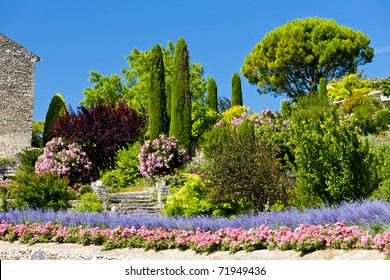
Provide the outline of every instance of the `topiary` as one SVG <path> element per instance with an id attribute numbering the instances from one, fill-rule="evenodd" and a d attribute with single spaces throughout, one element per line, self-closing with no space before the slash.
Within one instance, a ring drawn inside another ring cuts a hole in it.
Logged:
<path id="1" fill-rule="evenodd" d="M 246 137 L 254 140 L 254 123 L 249 120 L 244 120 L 239 124 L 238 124 L 236 128 L 236 132 L 239 136 L 243 137 Z"/>
<path id="2" fill-rule="evenodd" d="M 53 122 L 63 115 L 67 114 L 66 104 L 63 97 L 58 93 L 53 96 L 53 97 L 50 103 L 49 108 L 46 115 L 44 127 L 43 132 L 43 145 L 44 145 L 49 141 L 51 140 L 50 131 L 52 128 Z"/>

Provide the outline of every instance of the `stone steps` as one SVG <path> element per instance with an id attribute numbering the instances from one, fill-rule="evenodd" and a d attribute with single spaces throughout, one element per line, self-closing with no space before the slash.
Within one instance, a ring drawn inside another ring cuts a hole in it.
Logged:
<path id="1" fill-rule="evenodd" d="M 152 195 L 150 192 L 145 191 L 141 192 L 117 193 L 107 194 L 107 198 L 109 202 L 111 210 L 112 211 L 128 214 L 139 212 L 158 213 L 160 212 L 160 207 L 157 202 L 152 200 Z"/>

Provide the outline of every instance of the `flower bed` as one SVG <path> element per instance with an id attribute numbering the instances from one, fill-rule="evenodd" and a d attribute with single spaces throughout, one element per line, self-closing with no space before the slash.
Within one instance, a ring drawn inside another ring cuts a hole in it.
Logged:
<path id="1" fill-rule="evenodd" d="M 143 226 L 139 228 L 127 228 L 120 226 L 113 229 L 102 229 L 98 227 L 91 228 L 80 226 L 69 227 L 49 222 L 45 224 L 35 223 L 13 225 L 3 220 L 0 226 L 0 239 L 6 241 L 14 241 L 18 240 L 22 243 L 31 244 L 43 242 L 49 242 L 103 245 L 103 249 L 123 248 L 127 247 L 160 250 L 177 248 L 182 250 L 191 249 L 197 252 L 228 251 L 233 253 L 240 250 L 250 251 L 264 249 L 296 250 L 302 254 L 310 252 L 329 248 L 336 249 L 377 249 L 389 255 L 390 243 L 390 232 L 386 232 L 372 236 L 369 231 L 362 231 L 358 226 L 347 226 L 342 221 L 331 225 L 301 225 L 294 230 L 288 227 L 281 227 L 275 230 L 263 225 L 254 229 L 234 228 L 223 228 L 216 231 L 206 231 L 199 228 L 195 230 L 165 229 L 161 228 L 150 229 Z"/>

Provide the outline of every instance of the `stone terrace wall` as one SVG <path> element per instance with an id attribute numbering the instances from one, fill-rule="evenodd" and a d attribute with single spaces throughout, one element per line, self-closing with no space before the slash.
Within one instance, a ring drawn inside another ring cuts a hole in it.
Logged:
<path id="1" fill-rule="evenodd" d="M 0 33 L 0 127 L 0 158 L 8 158 L 13 157 L 24 149 L 31 146 L 34 96 L 35 62 L 39 61 L 39 58 L 4 35 Z"/>

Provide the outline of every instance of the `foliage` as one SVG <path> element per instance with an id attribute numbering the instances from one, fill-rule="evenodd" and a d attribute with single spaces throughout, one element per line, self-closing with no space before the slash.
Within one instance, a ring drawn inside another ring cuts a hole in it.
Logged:
<path id="1" fill-rule="evenodd" d="M 299 96 L 317 91 L 317 85 L 321 76 L 329 81 L 343 76 L 347 73 L 355 73 L 358 66 L 372 61 L 374 50 L 369 46 L 370 40 L 368 36 L 359 31 L 355 31 L 347 27 L 339 25 L 332 19 L 317 18 L 296 19 L 266 34 L 264 38 L 255 46 L 251 53 L 247 56 L 241 69 L 242 73 L 250 83 L 259 85 L 259 93 L 267 93 L 271 92 L 277 95 L 284 93 L 290 98 L 296 101 Z"/>
<path id="2" fill-rule="evenodd" d="M 167 111 L 165 88 L 164 65 L 163 59 L 163 55 L 161 49 L 159 45 L 155 45 L 152 50 L 151 56 L 150 75 L 150 82 L 148 123 L 149 129 L 149 135 L 150 139 L 155 139 L 161 134 L 168 134 L 169 130 L 169 121 Z"/>
<path id="3" fill-rule="evenodd" d="M 207 83 L 207 88 L 206 105 L 208 108 L 217 112 L 218 112 L 218 101 L 217 88 L 216 81 L 212 78 L 208 78 Z"/>
<path id="4" fill-rule="evenodd" d="M 83 107 L 79 107 L 77 113 L 70 109 L 69 114 L 60 118 L 53 124 L 52 137 L 62 137 L 71 142 L 78 143 L 87 154 L 92 164 L 94 170 L 93 174 L 96 178 L 100 171 L 115 168 L 116 152 L 121 148 L 138 141 L 143 132 L 145 123 L 144 117 L 140 116 L 135 110 L 124 104 L 122 103 L 116 105 L 109 105 L 99 104 L 89 109 Z"/>
<path id="5" fill-rule="evenodd" d="M 254 123 L 248 120 L 245 120 L 241 122 L 241 123 L 237 125 L 236 130 L 237 135 L 250 139 L 252 139 L 254 140 Z"/>
<path id="6" fill-rule="evenodd" d="M 133 145 L 119 149 L 116 155 L 116 169 L 108 171 L 104 173 L 101 179 L 104 185 L 108 187 L 110 192 L 114 192 L 119 190 L 120 188 L 124 188 L 129 186 L 133 184 L 136 179 L 141 177 L 141 174 L 138 168 L 139 162 L 137 157 L 142 146 L 138 143 L 133 144 Z"/>
<path id="7" fill-rule="evenodd" d="M 206 185 L 212 192 L 212 201 L 217 203 L 231 200 L 232 205 L 242 205 L 244 211 L 261 211 L 278 203 L 287 204 L 289 196 L 289 184 L 285 179 L 281 170 L 275 154 L 266 144 L 264 141 L 253 141 L 253 139 L 246 137 L 241 137 L 233 133 L 227 137 L 227 142 L 218 149 L 208 155 L 211 164 L 203 171 L 203 178 Z"/>
<path id="8" fill-rule="evenodd" d="M 77 211 L 86 211 L 94 213 L 102 211 L 104 209 L 103 204 L 96 193 L 93 193 L 90 192 L 82 194 L 79 198 L 80 202 L 80 204 L 76 206 L 74 210 Z"/>
<path id="9" fill-rule="evenodd" d="M 376 133 L 376 125 L 374 120 L 375 112 L 377 108 L 372 97 L 358 93 L 354 95 L 349 98 L 343 103 L 342 108 L 344 113 L 349 114 L 349 117 L 352 123 L 358 128 L 360 133 L 365 134 L 372 133 Z"/>
<path id="10" fill-rule="evenodd" d="M 385 131 L 389 129 L 390 127 L 390 107 L 386 107 L 388 108 L 379 109 L 381 110 L 376 111 L 375 116 L 375 120 L 374 122 L 377 129 L 377 130 L 381 131 Z"/>
<path id="11" fill-rule="evenodd" d="M 217 153 L 222 151 L 222 148 L 227 142 L 231 132 L 231 128 L 226 126 L 223 122 L 218 122 L 214 128 L 204 133 L 200 142 L 201 149 L 204 154 L 207 158 L 211 156 L 212 154 Z M 217 124 L 224 124 L 220 126 L 217 126 Z"/>
<path id="12" fill-rule="evenodd" d="M 43 154 L 39 156 L 35 164 L 35 171 L 37 175 L 49 174 L 55 176 L 62 178 L 63 177 L 68 177 L 70 185 L 86 183 L 90 183 L 92 180 L 91 174 L 92 166 L 86 154 L 77 143 L 72 143 L 69 144 L 60 137 L 58 138 L 54 138 L 48 142 L 43 150 Z"/>
<path id="13" fill-rule="evenodd" d="M 243 106 L 243 101 L 241 83 L 241 79 L 238 73 L 234 73 L 232 77 L 232 89 L 231 104 L 232 108 L 234 106 Z"/>
<path id="14" fill-rule="evenodd" d="M 184 163 L 190 160 L 190 158 L 187 154 L 185 149 L 179 144 L 177 139 L 172 136 L 167 138 L 165 135 L 161 135 L 152 141 L 148 139 L 141 148 L 140 152 L 138 155 L 138 159 L 140 163 L 140 171 L 143 176 L 151 180 L 156 179 L 161 176 L 165 176 L 171 173 L 176 168 L 180 167 Z"/>
<path id="15" fill-rule="evenodd" d="M 100 104 L 108 105 L 121 103 L 125 101 L 127 97 L 128 93 L 128 88 L 123 84 L 122 79 L 123 78 L 116 74 L 109 76 L 104 76 L 100 73 L 95 70 L 92 70 L 89 72 L 90 76 L 88 81 L 94 84 L 92 88 L 85 88 L 83 92 L 84 98 L 79 104 L 89 109 Z"/>
<path id="16" fill-rule="evenodd" d="M 182 37 L 177 42 L 175 53 L 172 77 L 171 100 L 171 117 L 169 133 L 170 136 L 174 136 L 185 149 L 190 153 L 191 141 L 191 94 L 189 84 L 190 77 L 189 70 L 189 54 L 186 43 Z"/>
<path id="17" fill-rule="evenodd" d="M 195 103 L 193 101 L 192 116 L 192 136 L 195 140 L 196 139 L 200 138 L 205 132 L 212 128 L 213 125 L 220 119 L 220 115 L 216 111 L 206 107 L 207 106 L 194 106 Z"/>
<path id="18" fill-rule="evenodd" d="M 19 165 L 17 170 L 18 172 L 31 173 L 35 173 L 35 165 L 40 155 L 41 156 L 43 152 L 41 149 L 32 149 L 30 150 L 25 150 L 19 155 L 20 165 Z"/>
<path id="19" fill-rule="evenodd" d="M 204 184 L 199 176 L 193 175 L 189 175 L 186 180 L 184 186 L 175 193 L 169 196 L 165 205 L 164 204 L 163 213 L 173 216 L 188 216 L 203 214 L 209 214 L 212 207 L 212 204 L 208 201 L 209 191 Z"/>
<path id="20" fill-rule="evenodd" d="M 362 72 L 355 74 L 350 74 L 345 76 L 340 79 L 335 79 L 330 82 L 328 86 L 328 94 L 329 98 L 333 101 L 337 101 L 346 99 L 357 94 L 363 95 L 368 93 L 378 88 L 379 83 L 375 80 L 371 79 L 363 79 Z"/>
<path id="21" fill-rule="evenodd" d="M 122 71 L 124 74 L 128 91 L 125 101 L 138 111 L 148 114 L 147 109 L 149 106 L 149 91 L 151 59 L 152 51 L 141 51 L 135 48 L 126 58 L 129 64 L 129 68 L 123 68 Z M 174 44 L 170 41 L 168 41 L 167 47 L 160 46 L 163 54 L 165 79 L 167 102 L 167 108 L 168 116 L 170 116 L 171 108 L 171 96 L 172 79 L 174 60 L 174 55 L 176 48 Z M 203 76 L 203 66 L 198 63 L 189 63 L 190 81 L 190 90 L 192 94 L 193 101 L 203 102 L 204 96 L 206 89 L 206 81 Z"/>
<path id="22" fill-rule="evenodd" d="M 57 93 L 53 97 L 50 102 L 48 111 L 47 112 L 44 125 L 43 136 L 43 145 L 44 145 L 49 141 L 52 139 L 51 134 L 51 132 L 54 121 L 63 116 L 67 114 L 67 110 L 66 105 L 63 96 Z"/>
<path id="23" fill-rule="evenodd" d="M 218 99 L 218 112 L 220 112 L 221 113 L 226 111 L 231 107 L 231 103 L 229 99 L 228 98 L 219 96 Z"/>
<path id="24" fill-rule="evenodd" d="M 16 208 L 24 208 L 26 207 L 34 209 L 53 209 L 55 210 L 66 209 L 70 206 L 69 201 L 74 197 L 68 187 L 69 181 L 66 177 L 60 178 L 51 174 L 45 174 L 38 176 L 34 174 L 22 173 L 18 173 L 15 177 L 10 188 L 10 197 L 12 198 L 11 207 Z"/>
<path id="25" fill-rule="evenodd" d="M 318 112 L 318 109 L 308 120 L 302 119 L 293 123 L 293 138 L 295 149 L 295 162 L 297 169 L 296 174 L 298 178 L 298 187 L 297 191 L 302 195 L 298 200 L 302 200 L 303 206 L 314 205 L 320 203 L 330 203 L 331 205 L 347 200 L 352 200 L 364 198 L 370 195 L 377 186 L 378 182 L 376 173 L 374 169 L 374 159 L 369 150 L 368 144 L 364 141 L 360 141 L 353 125 L 349 122 L 343 122 L 337 115 L 335 110 Z"/>
<path id="26" fill-rule="evenodd" d="M 246 113 L 250 110 L 247 108 L 243 106 L 237 105 L 235 106 L 234 106 L 222 113 L 222 121 L 226 124 L 230 124 L 233 119 L 241 117 L 243 113 Z"/>
<path id="27" fill-rule="evenodd" d="M 380 136 L 372 135 L 368 135 L 367 138 L 372 152 L 376 157 L 378 161 L 377 167 L 378 177 L 380 182 L 379 184 L 379 188 L 375 190 L 372 196 L 377 199 L 382 199 L 390 201 L 390 129 L 385 134 Z"/>
<path id="28" fill-rule="evenodd" d="M 32 142 L 31 146 L 37 148 L 42 148 L 43 146 L 43 140 L 44 122 L 42 121 L 36 121 L 38 122 L 33 121 L 32 126 Z"/>
<path id="29" fill-rule="evenodd" d="M 390 75 L 385 79 L 380 80 L 380 90 L 382 90 L 382 93 L 386 96 L 390 96 Z"/>

